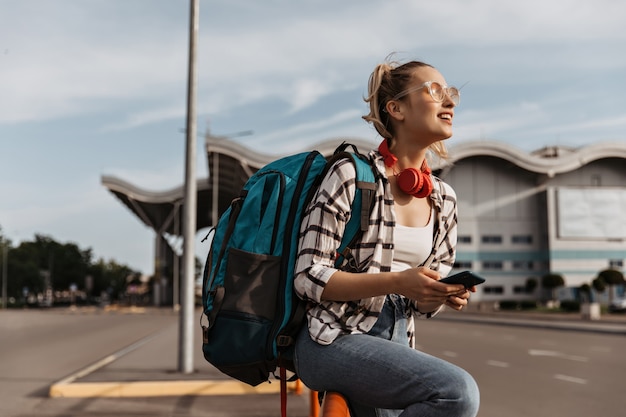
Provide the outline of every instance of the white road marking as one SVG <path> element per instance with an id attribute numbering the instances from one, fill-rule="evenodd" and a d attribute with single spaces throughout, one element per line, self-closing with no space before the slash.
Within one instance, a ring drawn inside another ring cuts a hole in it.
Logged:
<path id="1" fill-rule="evenodd" d="M 443 354 L 444 356 L 451 357 L 458 357 L 458 353 L 450 351 L 444 351 Z"/>
<path id="2" fill-rule="evenodd" d="M 556 379 L 568 382 L 580 384 L 587 384 L 587 380 L 581 378 L 570 376 L 559 374 L 557 374 L 553 376 Z"/>
<path id="3" fill-rule="evenodd" d="M 561 352 L 546 350 L 530 349 L 528 352 L 530 356 L 542 356 L 560 358 L 580 362 L 589 362 L 587 357 L 571 355 L 567 355 Z"/>
<path id="4" fill-rule="evenodd" d="M 94 363 L 55 383 L 54 385 L 66 385 L 70 384 L 76 380 L 96 371 L 97 370 L 109 364 L 146 343 L 155 338 L 160 331 L 158 331 L 153 334 L 149 335 L 138 341 Z"/>
<path id="5" fill-rule="evenodd" d="M 488 360 L 487 363 L 488 365 L 498 367 L 504 368 L 508 368 L 509 367 L 509 363 L 500 361 L 492 360 Z"/>

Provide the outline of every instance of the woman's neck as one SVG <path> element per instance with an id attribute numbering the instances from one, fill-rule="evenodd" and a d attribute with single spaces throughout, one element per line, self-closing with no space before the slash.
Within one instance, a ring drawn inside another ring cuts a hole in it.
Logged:
<path id="1" fill-rule="evenodd" d="M 400 140 L 393 138 L 390 152 L 395 155 L 398 160 L 396 167 L 401 170 L 411 167 L 413 168 L 420 169 L 425 159 L 428 148 L 408 142 L 407 140 Z"/>

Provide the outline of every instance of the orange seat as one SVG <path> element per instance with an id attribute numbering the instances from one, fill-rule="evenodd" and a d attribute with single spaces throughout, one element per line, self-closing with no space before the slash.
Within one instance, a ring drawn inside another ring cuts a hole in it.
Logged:
<path id="1" fill-rule="evenodd" d="M 320 417 L 350 417 L 350 414 L 348 404 L 344 396 L 336 392 L 326 392 L 324 396 L 323 401 L 321 406 Z"/>

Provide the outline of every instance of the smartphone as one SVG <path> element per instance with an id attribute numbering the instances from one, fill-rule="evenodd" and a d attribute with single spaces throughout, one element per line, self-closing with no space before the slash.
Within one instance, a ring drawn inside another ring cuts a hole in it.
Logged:
<path id="1" fill-rule="evenodd" d="M 467 288 L 484 283 L 485 279 L 477 275 L 470 271 L 465 271 L 440 279 L 439 281 L 444 283 L 451 284 L 463 284 Z"/>

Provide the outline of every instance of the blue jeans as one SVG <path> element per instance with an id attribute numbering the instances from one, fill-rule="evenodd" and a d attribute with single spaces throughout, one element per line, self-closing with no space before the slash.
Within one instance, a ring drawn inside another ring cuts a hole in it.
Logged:
<path id="1" fill-rule="evenodd" d="M 466 371 L 448 362 L 411 348 L 408 343 L 407 326 L 408 308 L 400 297 L 390 294 L 375 325 L 368 334 L 342 336 L 326 347 L 315 342 L 309 336 L 306 326 L 298 337 L 294 357 L 296 370 L 303 383 L 312 390 L 339 392 L 348 398 L 353 411 L 359 415 L 434 417 L 476 417 L 479 406 L 479 392 L 476 382 Z"/>

